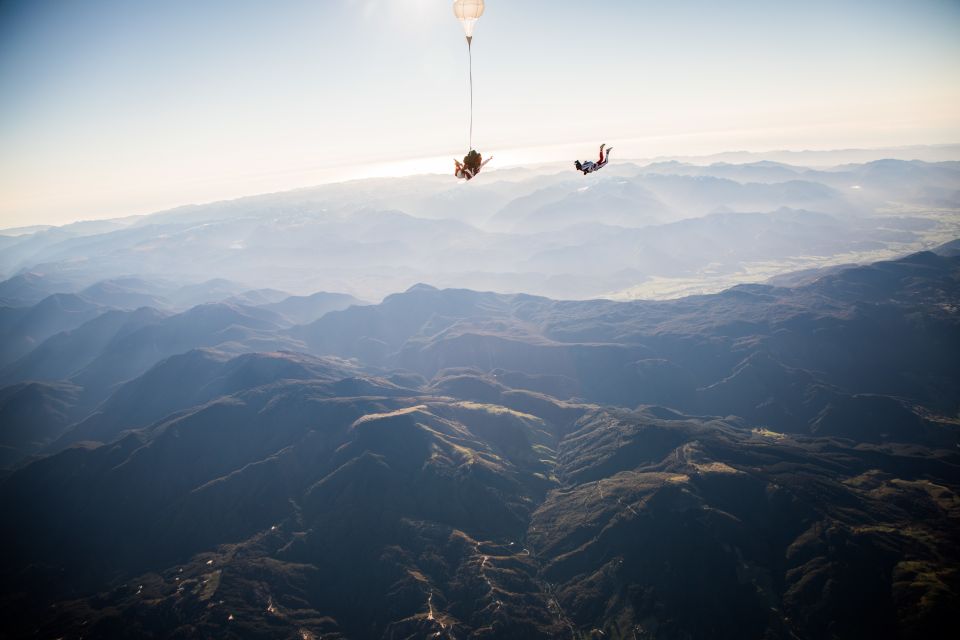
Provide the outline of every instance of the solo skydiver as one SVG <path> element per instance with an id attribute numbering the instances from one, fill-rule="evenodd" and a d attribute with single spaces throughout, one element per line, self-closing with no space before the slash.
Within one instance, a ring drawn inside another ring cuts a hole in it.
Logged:
<path id="1" fill-rule="evenodd" d="M 604 167 L 607 163 L 609 159 L 609 155 L 613 148 L 606 149 L 608 150 L 604 151 L 605 143 L 600 146 L 599 158 L 597 162 L 591 161 L 586 161 L 582 163 L 578 160 L 575 161 L 575 168 L 580 171 L 585 175 L 596 171 Z"/>

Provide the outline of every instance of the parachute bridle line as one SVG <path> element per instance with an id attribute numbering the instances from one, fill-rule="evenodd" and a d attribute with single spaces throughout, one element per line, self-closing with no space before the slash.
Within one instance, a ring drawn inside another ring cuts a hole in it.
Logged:
<path id="1" fill-rule="evenodd" d="M 472 65 L 472 37 L 467 37 L 468 47 L 469 73 L 470 97 L 470 113 L 469 136 L 469 144 L 468 151 L 473 149 L 472 143 L 473 123 L 473 88 Z"/>

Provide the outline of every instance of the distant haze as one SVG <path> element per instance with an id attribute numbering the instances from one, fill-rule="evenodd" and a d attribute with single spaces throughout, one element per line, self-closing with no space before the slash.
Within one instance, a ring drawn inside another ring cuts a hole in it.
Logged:
<path id="1" fill-rule="evenodd" d="M 370 302 L 417 284 L 542 295 L 557 298 L 660 299 L 718 291 L 738 283 L 758 282 L 793 271 L 893 258 L 960 238 L 960 164 L 956 145 L 892 149 L 752 154 L 745 152 L 637 163 L 624 159 L 586 177 L 562 163 L 532 164 L 486 172 L 467 185 L 443 174 L 371 178 L 172 209 L 149 215 L 82 222 L 51 228 L 36 226 L 0 232 L 0 275 L 11 278 L 10 291 L 73 292 L 101 283 L 100 287 L 128 289 L 127 278 L 168 281 L 145 292 L 170 298 L 170 286 L 230 280 L 233 294 L 249 289 L 272 289 L 300 295 L 338 291 Z M 217 282 L 213 301 L 228 296 Z M 890 159 L 893 153 L 920 159 Z"/>
<path id="2" fill-rule="evenodd" d="M 466 50 L 447 0 L 295 0 L 279 3 L 229 1 L 142 3 L 108 0 L 30 2 L 14 0 L 0 7 L 0 227 L 54 224 L 150 212 L 177 205 L 263 193 L 364 176 L 444 172 L 467 145 Z M 587 157 L 601 141 L 617 145 L 617 159 L 714 153 L 725 150 L 817 149 L 953 143 L 960 140 L 960 3 L 935 0 L 774 3 L 756 1 L 659 3 L 631 0 L 584 3 L 571 0 L 489 0 L 475 40 L 476 147 L 496 157 L 493 167 Z"/>

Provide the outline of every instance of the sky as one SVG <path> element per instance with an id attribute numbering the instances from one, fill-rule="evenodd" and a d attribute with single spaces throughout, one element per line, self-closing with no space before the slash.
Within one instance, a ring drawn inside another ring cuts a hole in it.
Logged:
<path id="1" fill-rule="evenodd" d="M 467 49 L 448 0 L 0 0 L 0 228 L 148 213 L 177 205 L 224 199 L 370 175 L 445 171 L 468 150 Z M 713 153 L 725 150 L 816 149 L 960 143 L 960 0 L 728 0 L 724 2 L 692 0 L 488 0 L 474 38 L 475 148 L 495 158 L 489 168 L 520 162 L 572 160 L 571 153 L 591 157 L 601 141 L 615 146 L 620 157 Z"/>

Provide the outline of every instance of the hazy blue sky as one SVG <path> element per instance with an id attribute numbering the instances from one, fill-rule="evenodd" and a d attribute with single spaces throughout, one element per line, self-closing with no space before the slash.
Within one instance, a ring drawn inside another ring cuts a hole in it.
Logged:
<path id="1" fill-rule="evenodd" d="M 0 0 L 0 227 L 147 212 L 167 206 L 312 184 L 324 180 L 387 171 L 446 170 L 449 158 L 467 151 L 466 48 L 448 0 Z M 476 94 L 475 146 L 505 162 L 564 159 L 581 142 L 584 156 L 602 141 L 617 145 L 620 157 L 717 151 L 723 148 L 819 148 L 960 142 L 960 0 L 651 1 L 643 0 L 489 0 L 474 43 Z"/>

